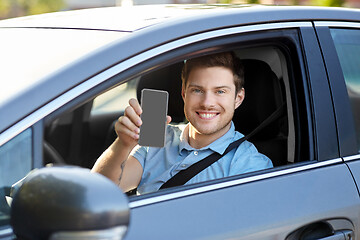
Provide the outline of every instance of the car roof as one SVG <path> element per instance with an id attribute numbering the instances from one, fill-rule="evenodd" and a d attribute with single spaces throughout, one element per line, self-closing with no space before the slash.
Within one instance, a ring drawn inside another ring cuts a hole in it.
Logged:
<path id="1" fill-rule="evenodd" d="M 284 21 L 299 20 L 359 20 L 356 16 L 360 11 L 356 9 L 346 8 L 302 6 L 281 6 L 259 5 L 216 4 L 211 5 L 207 4 L 180 4 L 166 5 L 160 4 L 158 5 L 142 5 L 127 7 L 108 7 L 56 12 L 16 18 L 8 19 L 0 21 L 0 28 L 7 27 L 50 28 L 83 29 L 132 32 L 138 30 L 163 22 L 178 18 L 186 18 L 194 16 L 201 19 L 203 15 L 209 18 L 209 14 L 220 15 L 229 14 L 229 11 L 239 14 L 245 14 L 252 17 L 247 19 L 246 22 L 251 23 L 255 23 L 267 18 L 270 15 L 272 19 Z"/>
<path id="2" fill-rule="evenodd" d="M 117 31 L 131 32 L 151 26 L 161 22 L 180 17 L 186 17 L 199 14 L 199 12 L 203 13 L 217 11 L 220 9 L 230 9 L 229 5 L 163 5 L 142 5 L 127 7 L 110 7 L 87 9 L 60 12 L 36 15 L 11 19 L 0 21 L 0 27 L 15 27 L 46 28 L 88 29 L 94 30 Z M 236 7 L 245 7 L 240 5 L 239 5 Z"/>
<path id="3" fill-rule="evenodd" d="M 275 22 L 323 20 L 350 21 L 360 21 L 360 10 L 337 8 L 261 6 L 239 5 L 147 5 L 143 6 L 102 8 L 52 13 L 12 19 L 0 21 L 0 51 L 2 55 L 0 62 L 2 69 L 0 76 L 2 83 L 0 95 L 0 111 L 8 113 L 6 118 L 0 118 L 0 133 L 14 123 L 20 120 L 52 99 L 67 91 L 92 76 L 130 57 L 135 56 L 145 50 L 179 38 L 214 29 L 252 24 Z"/>

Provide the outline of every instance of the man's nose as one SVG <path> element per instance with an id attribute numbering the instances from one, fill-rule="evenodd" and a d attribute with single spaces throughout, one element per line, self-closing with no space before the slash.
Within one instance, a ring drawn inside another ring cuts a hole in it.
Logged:
<path id="1" fill-rule="evenodd" d="M 201 105 L 206 108 L 209 108 L 215 106 L 215 100 L 214 96 L 210 93 L 209 92 L 205 92 L 202 97 Z"/>

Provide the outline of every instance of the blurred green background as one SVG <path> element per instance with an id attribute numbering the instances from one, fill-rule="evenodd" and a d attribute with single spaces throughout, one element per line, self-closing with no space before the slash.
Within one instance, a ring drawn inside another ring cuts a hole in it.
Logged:
<path id="1" fill-rule="evenodd" d="M 0 19 L 19 16 L 30 15 L 50 12 L 59 11 L 65 7 L 65 0 L 0 0 Z"/>
<path id="2" fill-rule="evenodd" d="M 67 10 L 88 8 L 97 7 L 105 7 L 127 4 L 133 5 L 157 3 L 187 3 L 185 4 L 194 3 L 209 3 L 213 4 L 218 3 L 226 3 L 239 4 L 243 3 L 248 4 L 260 4 L 283 5 L 306 5 L 331 6 L 360 7 L 360 0 L 0 0 L 0 19 L 2 19 L 43 13 Z"/>

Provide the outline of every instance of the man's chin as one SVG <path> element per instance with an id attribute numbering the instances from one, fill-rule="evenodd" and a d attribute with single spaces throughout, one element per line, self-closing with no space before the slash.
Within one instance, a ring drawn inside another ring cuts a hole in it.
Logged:
<path id="1" fill-rule="evenodd" d="M 215 133 L 219 131 L 220 130 L 217 126 L 216 124 L 199 124 L 198 126 L 194 126 L 195 130 L 196 128 L 197 133 L 204 135 L 210 135 Z M 210 126 L 205 126 L 208 125 Z"/>
<path id="2" fill-rule="evenodd" d="M 211 135 L 219 133 L 224 131 L 227 132 L 230 128 L 230 121 L 228 124 L 222 125 L 220 127 L 219 123 L 215 122 L 217 123 L 207 123 L 209 124 L 203 123 L 198 123 L 194 126 L 195 125 L 192 125 L 198 134 L 205 135 Z"/>

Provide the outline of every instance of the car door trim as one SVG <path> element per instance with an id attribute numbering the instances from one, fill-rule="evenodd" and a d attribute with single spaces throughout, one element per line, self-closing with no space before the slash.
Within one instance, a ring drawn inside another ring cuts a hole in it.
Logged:
<path id="1" fill-rule="evenodd" d="M 162 195 L 139 200 L 135 200 L 129 203 L 129 207 L 132 208 L 142 207 L 148 205 L 179 198 L 185 197 L 196 194 L 207 192 L 224 188 L 252 182 L 266 179 L 285 175 L 314 169 L 341 163 L 343 162 L 341 158 L 337 158 L 335 159 L 329 160 L 307 164 L 307 165 L 298 166 L 272 172 L 260 174 L 248 177 L 238 179 L 219 183 L 209 185 L 187 190 Z"/>
<path id="2" fill-rule="evenodd" d="M 220 37 L 242 33 L 249 32 L 269 30 L 284 29 L 306 27 L 312 27 L 312 23 L 308 20 L 303 22 L 290 22 L 274 23 L 260 24 L 227 28 L 218 30 L 212 30 L 178 39 L 154 48 L 139 54 L 104 71 L 64 93 L 37 110 L 6 130 L 0 135 L 0 146 L 7 142 L 12 138 L 37 122 L 43 118 L 90 89 L 100 84 L 110 78 L 128 69 L 133 66 L 170 51 L 188 45 L 213 38 Z"/>
<path id="3" fill-rule="evenodd" d="M 345 27 L 356 28 L 360 28 L 360 23 L 353 22 L 349 22 L 333 21 L 316 21 L 315 23 L 314 21 L 315 27 Z"/>
<path id="4" fill-rule="evenodd" d="M 360 154 L 358 154 L 354 155 L 345 157 L 343 157 L 344 161 L 347 162 L 355 160 L 359 160 L 360 158 Z"/>

